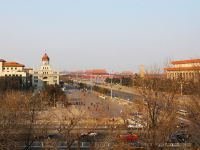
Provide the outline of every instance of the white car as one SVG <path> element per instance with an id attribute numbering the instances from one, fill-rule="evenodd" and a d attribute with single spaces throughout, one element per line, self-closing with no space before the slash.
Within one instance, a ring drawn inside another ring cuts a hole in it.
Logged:
<path id="1" fill-rule="evenodd" d="M 96 136 L 97 134 L 98 133 L 92 132 L 87 135 L 92 136 Z"/>
<path id="2" fill-rule="evenodd" d="M 93 137 L 97 135 L 97 133 L 93 132 L 90 132 L 86 133 L 82 133 L 81 136 L 93 136 Z"/>
<path id="3" fill-rule="evenodd" d="M 128 119 L 127 122 L 128 120 L 128 128 L 144 128 L 145 124 L 144 122 L 144 124 L 140 121 L 132 119 Z"/>
<path id="4" fill-rule="evenodd" d="M 137 123 L 138 124 L 130 124 L 129 123 L 128 128 L 141 128 L 145 127 L 141 124 Z"/>

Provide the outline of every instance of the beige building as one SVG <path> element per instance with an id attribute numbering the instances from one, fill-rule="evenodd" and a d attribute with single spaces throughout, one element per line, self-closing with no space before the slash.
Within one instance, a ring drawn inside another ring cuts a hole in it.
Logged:
<path id="1" fill-rule="evenodd" d="M 42 64 L 39 70 L 33 71 L 33 75 L 32 80 L 33 86 L 40 88 L 41 87 L 45 84 L 51 85 L 55 85 L 57 84 L 58 86 L 59 82 L 59 73 L 53 70 L 50 65 L 50 59 L 46 53 L 45 53 L 43 57 L 42 58 Z"/>
<path id="2" fill-rule="evenodd" d="M 141 78 L 144 78 L 145 76 L 145 68 L 143 64 L 141 65 L 140 66 L 139 74 Z"/>
<path id="3" fill-rule="evenodd" d="M 26 67 L 22 64 L 20 64 L 16 62 L 8 62 L 2 59 L 0 59 L 0 77 L 8 77 L 6 76 L 15 77 L 25 77 L 26 79 L 27 74 L 24 67 Z"/>
<path id="4" fill-rule="evenodd" d="M 189 59 L 191 60 L 187 60 L 173 61 L 171 62 L 172 66 L 173 67 L 164 68 L 165 72 L 166 70 L 167 78 L 173 79 L 177 79 L 180 78 L 186 81 L 193 80 L 195 80 L 200 73 L 200 59 Z"/>

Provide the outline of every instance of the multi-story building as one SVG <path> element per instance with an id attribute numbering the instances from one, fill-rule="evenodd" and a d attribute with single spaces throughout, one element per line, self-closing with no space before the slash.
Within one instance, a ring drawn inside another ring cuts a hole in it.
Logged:
<path id="1" fill-rule="evenodd" d="M 0 59 L 0 77 L 17 77 L 22 79 L 24 85 L 29 86 L 31 86 L 31 75 L 27 70 L 24 65 L 16 62 L 8 62 L 2 59 Z M 29 70 L 31 70 L 30 68 Z"/>
<path id="2" fill-rule="evenodd" d="M 198 78 L 196 77 L 199 76 L 200 72 L 200 59 L 191 59 L 189 60 L 172 61 L 172 63 L 171 61 L 172 67 L 164 68 L 165 72 L 166 70 L 167 78 L 173 79 L 177 79 L 180 78 L 186 81 L 190 80 L 194 80 Z"/>
<path id="3" fill-rule="evenodd" d="M 27 74 L 24 69 L 25 66 L 22 64 L 20 64 L 16 62 L 8 62 L 2 59 L 0 59 L 0 77 L 5 77 L 9 76 L 16 77 L 26 77 L 27 75 Z"/>
<path id="4" fill-rule="evenodd" d="M 44 84 L 53 85 L 59 84 L 59 73 L 53 70 L 50 65 L 50 59 L 46 53 L 45 53 L 43 57 L 42 58 L 42 64 L 39 70 L 33 71 L 33 75 L 32 80 L 33 85 L 38 88 L 42 87 Z"/>

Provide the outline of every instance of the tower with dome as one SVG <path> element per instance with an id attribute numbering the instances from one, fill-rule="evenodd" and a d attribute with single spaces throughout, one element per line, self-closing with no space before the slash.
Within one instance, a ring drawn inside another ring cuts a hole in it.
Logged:
<path id="1" fill-rule="evenodd" d="M 54 85 L 59 84 L 59 73 L 53 70 L 50 64 L 50 60 L 49 56 L 45 53 L 42 57 L 42 64 L 39 70 L 35 70 L 33 73 L 33 75 L 32 82 L 35 87 L 39 88 L 43 86 L 45 84 L 50 85 Z"/>

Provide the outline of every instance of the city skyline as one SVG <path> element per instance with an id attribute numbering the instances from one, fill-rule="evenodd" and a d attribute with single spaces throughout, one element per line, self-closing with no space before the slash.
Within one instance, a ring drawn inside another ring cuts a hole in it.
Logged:
<path id="1" fill-rule="evenodd" d="M 117 71 L 129 70 L 134 72 L 138 72 L 140 63 L 146 66 L 156 64 L 163 64 L 168 59 L 180 60 L 200 57 L 200 47 L 198 39 L 200 39 L 200 19 L 200 2 L 196 0 L 192 1 L 176 0 L 178 1 L 158 1 L 154 0 L 150 2 L 146 0 L 140 1 L 136 0 L 118 1 L 100 1 L 96 2 L 87 0 L 83 2 L 79 0 L 71 1 L 62 1 L 57 2 L 53 1 L 23 1 L 0 1 L 0 17 L 1 21 L 0 28 L 0 46 L 1 58 L 9 61 L 12 60 L 24 64 L 28 67 L 38 68 L 41 63 L 41 57 L 46 52 L 50 57 L 53 67 L 61 71 L 65 70 L 70 71 L 100 68 Z"/>

